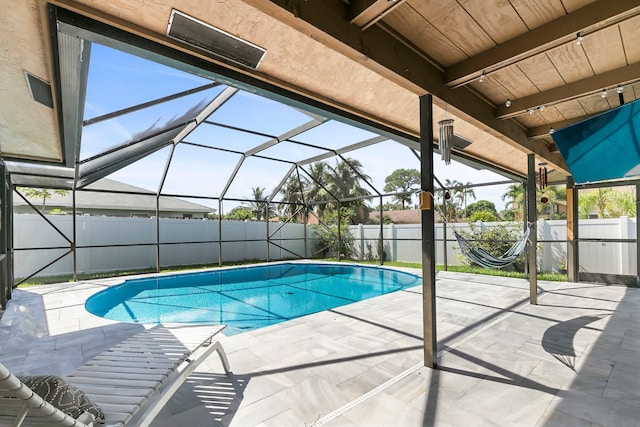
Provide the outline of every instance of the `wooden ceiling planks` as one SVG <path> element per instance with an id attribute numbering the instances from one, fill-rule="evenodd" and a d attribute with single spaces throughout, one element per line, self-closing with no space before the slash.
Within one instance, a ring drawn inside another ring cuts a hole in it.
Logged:
<path id="1" fill-rule="evenodd" d="M 544 124 L 554 123 L 562 121 L 566 119 L 556 106 L 551 106 L 545 108 L 539 115 L 544 118 Z"/>
<path id="2" fill-rule="evenodd" d="M 467 56 L 474 56 L 536 28 L 576 11 L 598 0 L 487 0 L 483 1 L 463 0 L 434 0 L 427 2 L 416 0 L 409 0 L 393 12 L 389 24 L 400 31 L 445 68 L 462 61 L 462 53 Z M 569 37 L 562 43 L 535 55 L 527 56 L 503 68 L 489 72 L 483 84 L 476 79 L 467 83 L 474 91 L 497 106 L 504 105 L 505 99 L 518 99 L 576 82 L 640 61 L 640 16 L 612 25 L 607 20 L 590 28 L 598 30 L 591 33 L 586 32 L 582 45 L 576 45 L 574 37 Z M 606 99 L 597 94 L 570 100 L 549 106 L 543 111 L 535 110 L 534 114 L 521 114 L 513 118 L 521 125 L 528 128 L 539 128 L 601 112 L 616 107 L 619 103 L 617 93 L 610 87 Z M 439 40 L 435 41 L 433 37 L 423 40 L 427 33 L 423 27 L 432 27 L 431 32 L 437 31 Z M 625 101 L 636 98 L 637 88 L 629 89 Z M 411 14 L 422 16 L 423 22 L 416 15 L 410 20 L 402 17 Z M 547 143 L 553 144 L 552 138 L 547 137 Z"/>
<path id="3" fill-rule="evenodd" d="M 509 98 L 515 98 L 513 94 L 512 94 L 500 84 L 500 82 L 494 79 L 490 76 L 488 76 L 483 83 L 476 81 L 468 85 L 474 89 L 478 93 L 480 93 L 493 104 L 500 104 L 504 102 Z"/>
<path id="4" fill-rule="evenodd" d="M 588 97 L 580 98 L 579 102 L 585 111 L 588 115 L 600 113 L 601 112 L 610 109 L 610 105 L 607 97 L 602 97 L 601 94 L 595 94 Z M 612 96 L 610 93 L 608 96 Z"/>
<path id="5" fill-rule="evenodd" d="M 486 0 L 482 1 L 470 0 L 458 0 L 461 5 L 493 40 L 497 44 L 503 43 L 521 34 L 527 32 L 527 27 L 515 10 L 507 0 Z"/>
<path id="6" fill-rule="evenodd" d="M 563 4 L 560 0 L 538 0 L 534 1 L 526 0 L 511 0 L 510 2 L 518 13 L 521 18 L 530 30 L 538 27 L 546 23 L 554 20 L 566 14 Z"/>
<path id="7" fill-rule="evenodd" d="M 556 105 L 557 110 L 563 115 L 565 119 L 573 119 L 584 116 L 588 114 L 582 104 L 577 100 L 569 100 Z"/>
<path id="8" fill-rule="evenodd" d="M 618 24 L 601 30 L 584 38 L 582 45 L 584 50 L 595 74 L 600 74 L 627 65 L 621 36 Z"/>
<path id="9" fill-rule="evenodd" d="M 435 0 L 429 3 L 422 0 L 411 0 L 406 2 L 412 7 L 430 23 L 441 32 L 446 35 L 449 40 L 467 55 L 471 56 L 495 46 L 496 44 L 480 26 L 459 3 L 446 0 Z M 430 49 L 438 47 L 435 46 Z"/>
<path id="10" fill-rule="evenodd" d="M 640 99 L 640 83 L 638 83 L 631 86 L 633 87 L 629 88 L 631 89 L 629 92 L 633 97 L 633 100 L 638 99 Z M 625 96 L 628 92 L 626 91 L 625 91 Z M 631 101 L 627 101 L 625 102 L 629 102 Z"/>
<path id="11" fill-rule="evenodd" d="M 546 107 L 544 111 L 536 110 L 530 110 L 530 112 L 524 114 L 517 117 L 517 121 L 521 123 L 526 127 L 529 128 L 543 125 L 547 123 L 544 115 Z"/>
<path id="12" fill-rule="evenodd" d="M 628 64 L 640 62 L 640 15 L 618 24 L 625 52 L 625 56 Z"/>
<path id="13" fill-rule="evenodd" d="M 565 83 L 569 83 L 581 80 L 594 75 L 594 73 L 586 54 L 581 46 L 576 45 L 576 43 L 567 43 L 547 52 L 547 55 L 555 68 L 560 74 Z"/>
<path id="14" fill-rule="evenodd" d="M 513 98 L 521 98 L 539 92 L 538 88 L 536 86 L 528 77 L 517 65 L 514 65 L 494 72 L 490 75 L 491 79 L 500 83 L 509 93 Z"/>
<path id="15" fill-rule="evenodd" d="M 518 68 L 529 78 L 539 91 L 545 91 L 564 84 L 565 82 L 560 74 L 555 68 L 553 64 L 547 55 L 543 53 L 524 60 L 517 64 Z"/>
<path id="16" fill-rule="evenodd" d="M 431 57 L 440 64 L 445 67 L 463 60 L 469 57 L 445 36 L 445 35 L 432 25 L 410 5 L 406 4 L 396 8 L 390 13 L 383 18 L 383 22 L 388 25 L 395 31 Z M 438 49 L 433 49 L 433 46 L 438 46 Z"/>

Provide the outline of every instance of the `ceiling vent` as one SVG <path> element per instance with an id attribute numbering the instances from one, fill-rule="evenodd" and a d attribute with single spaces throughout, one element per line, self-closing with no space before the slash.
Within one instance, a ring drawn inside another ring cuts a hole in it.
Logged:
<path id="1" fill-rule="evenodd" d="M 452 140 L 453 142 L 453 148 L 455 148 L 459 150 L 463 150 L 473 143 L 469 140 L 458 135 L 454 135 Z"/>
<path id="2" fill-rule="evenodd" d="M 52 109 L 53 109 L 53 101 L 51 89 L 51 85 L 47 82 L 27 72 L 25 72 L 27 83 L 31 96 L 35 101 L 40 103 Z"/>
<path id="3" fill-rule="evenodd" d="M 259 65 L 266 51 L 255 45 L 232 35 L 173 9 L 167 30 L 167 36 L 181 41 L 205 51 L 221 59 L 231 61 L 238 64 L 256 69 Z"/>

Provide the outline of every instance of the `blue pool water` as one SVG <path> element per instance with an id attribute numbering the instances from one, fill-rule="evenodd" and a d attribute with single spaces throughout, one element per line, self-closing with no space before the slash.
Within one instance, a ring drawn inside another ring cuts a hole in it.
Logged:
<path id="1" fill-rule="evenodd" d="M 216 323 L 228 325 L 224 332 L 229 335 L 273 324 L 312 313 L 329 309 L 420 284 L 420 277 L 406 273 L 382 268 L 351 265 L 278 263 L 269 265 L 217 270 L 195 273 L 170 275 L 129 280 L 93 295 L 86 302 L 86 310 L 98 316 L 118 321 L 144 323 Z"/>

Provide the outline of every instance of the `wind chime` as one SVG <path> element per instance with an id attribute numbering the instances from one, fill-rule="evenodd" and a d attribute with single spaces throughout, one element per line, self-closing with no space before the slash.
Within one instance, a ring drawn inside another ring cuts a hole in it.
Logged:
<path id="1" fill-rule="evenodd" d="M 546 167 L 547 163 L 540 163 L 539 166 L 539 187 L 541 191 L 547 187 L 547 177 L 548 177 L 547 173 L 547 169 Z"/>
<path id="2" fill-rule="evenodd" d="M 453 119 L 446 119 L 438 122 L 439 128 L 439 147 L 441 154 L 441 159 L 444 161 L 445 165 L 449 165 L 451 162 L 451 147 L 453 136 Z"/>
<path id="3" fill-rule="evenodd" d="M 539 187 L 541 191 L 545 189 L 547 186 L 547 169 L 546 167 L 547 163 L 540 163 L 539 166 Z M 542 196 L 540 200 L 541 203 L 547 203 L 549 199 L 545 196 Z"/>

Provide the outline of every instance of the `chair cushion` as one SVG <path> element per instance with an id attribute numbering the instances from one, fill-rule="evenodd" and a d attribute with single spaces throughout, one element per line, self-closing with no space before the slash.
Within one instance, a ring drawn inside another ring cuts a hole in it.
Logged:
<path id="1" fill-rule="evenodd" d="M 46 401 L 72 417 L 77 418 L 85 412 L 92 414 L 97 420 L 104 421 L 104 413 L 98 406 L 89 399 L 83 391 L 65 382 L 62 378 L 55 376 L 25 376 L 19 378 L 24 384 Z"/>

